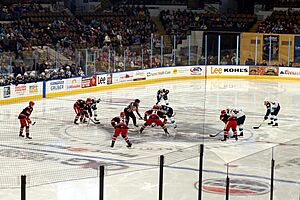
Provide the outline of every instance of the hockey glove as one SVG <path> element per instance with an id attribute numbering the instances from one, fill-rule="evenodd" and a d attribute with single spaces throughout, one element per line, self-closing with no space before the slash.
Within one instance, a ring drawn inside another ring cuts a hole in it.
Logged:
<path id="1" fill-rule="evenodd" d="M 268 116 L 264 116 L 264 120 L 267 120 L 268 118 Z"/>

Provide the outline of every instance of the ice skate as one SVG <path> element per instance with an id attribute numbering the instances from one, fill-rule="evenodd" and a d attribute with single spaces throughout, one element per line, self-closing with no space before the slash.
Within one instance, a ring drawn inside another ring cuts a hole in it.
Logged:
<path id="1" fill-rule="evenodd" d="M 227 139 L 227 135 L 224 135 L 224 138 L 220 141 L 226 141 Z"/>
<path id="2" fill-rule="evenodd" d="M 133 144 L 129 141 L 127 141 L 127 146 L 126 147 L 130 148 L 132 145 Z"/>

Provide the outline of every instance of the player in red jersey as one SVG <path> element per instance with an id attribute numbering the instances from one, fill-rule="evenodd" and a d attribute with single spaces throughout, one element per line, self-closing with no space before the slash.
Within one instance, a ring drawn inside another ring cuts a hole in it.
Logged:
<path id="1" fill-rule="evenodd" d="M 85 119 L 85 118 L 89 118 L 88 111 L 88 107 L 87 103 L 90 103 L 88 102 L 87 102 L 81 99 L 79 99 L 74 103 L 73 107 L 76 114 L 74 121 L 74 124 L 78 124 L 76 125 L 80 124 L 77 122 L 80 117 L 80 122 L 86 122 Z"/>
<path id="2" fill-rule="evenodd" d="M 145 112 L 145 115 L 144 120 L 146 121 L 143 125 L 140 130 L 140 135 L 146 127 L 151 125 L 154 124 L 162 127 L 167 136 L 169 136 L 169 134 L 166 125 L 165 127 L 166 120 L 167 122 L 166 115 L 164 113 L 159 110 L 159 106 L 158 105 L 154 105 L 152 109 Z M 163 120 L 163 121 L 160 119 L 161 117 Z M 146 117 L 150 116 L 149 117 L 149 118 Z"/>
<path id="3" fill-rule="evenodd" d="M 220 120 L 223 121 L 225 123 L 224 132 L 224 139 L 222 139 L 222 141 L 226 141 L 228 137 L 229 130 L 231 129 L 233 132 L 233 136 L 231 137 L 236 139 L 234 140 L 238 140 L 237 129 L 236 131 L 237 127 L 237 123 L 236 118 L 237 117 L 229 115 L 226 111 L 227 110 L 223 110 L 221 111 Z"/>
<path id="4" fill-rule="evenodd" d="M 19 120 L 21 125 L 20 128 L 19 136 L 22 137 L 24 137 L 23 132 L 25 126 L 26 137 L 27 139 L 31 139 L 33 138 L 29 136 L 29 128 L 31 123 L 30 116 L 33 110 L 33 106 L 36 104 L 32 101 L 30 101 L 28 106 L 22 110 L 18 117 Z"/>
<path id="5" fill-rule="evenodd" d="M 127 144 L 127 147 L 131 147 L 132 145 L 133 144 L 129 141 L 128 134 L 128 127 L 126 123 L 125 122 L 125 113 L 121 111 L 120 116 L 114 117 L 111 121 L 111 123 L 114 128 L 114 133 L 112 139 L 111 147 L 114 147 L 114 145 L 116 141 L 118 136 L 121 134 Z"/>

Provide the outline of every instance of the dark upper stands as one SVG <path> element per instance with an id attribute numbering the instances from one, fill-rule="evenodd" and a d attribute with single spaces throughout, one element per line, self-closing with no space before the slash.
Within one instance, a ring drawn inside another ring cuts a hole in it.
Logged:
<path id="1" fill-rule="evenodd" d="M 229 14 L 213 13 L 198 13 L 190 11 L 182 10 L 184 11 L 180 10 L 174 11 L 165 10 L 160 13 L 160 19 L 165 28 L 167 34 L 172 35 L 176 35 L 180 39 L 185 38 L 188 33 L 192 30 L 206 30 L 237 31 L 248 31 L 251 26 L 256 22 L 256 16 L 251 14 L 247 14 L 233 13 Z"/>
<path id="2" fill-rule="evenodd" d="M 257 32 L 264 33 L 283 33 L 281 34 L 289 33 L 296 34 L 300 33 L 300 11 L 294 11 L 291 9 L 289 9 L 285 11 L 273 11 L 272 15 L 268 17 L 258 26 L 257 31 Z"/>

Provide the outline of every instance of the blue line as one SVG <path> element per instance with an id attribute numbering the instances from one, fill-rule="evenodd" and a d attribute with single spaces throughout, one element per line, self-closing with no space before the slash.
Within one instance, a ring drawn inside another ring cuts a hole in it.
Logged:
<path id="1" fill-rule="evenodd" d="M 88 158 L 92 158 L 94 159 L 116 161 L 120 164 L 127 164 L 145 166 L 152 166 L 157 167 L 160 165 L 156 164 L 148 164 L 144 163 L 128 162 L 123 160 L 110 158 L 83 155 L 77 154 L 60 152 L 48 150 L 44 150 L 29 148 L 19 147 L 7 145 L 4 145 L 0 144 L 0 146 L 5 147 L 17 149 L 26 150 L 38 151 L 43 152 L 57 154 L 73 156 Z M 270 178 L 261 176 L 254 175 L 250 175 L 235 173 L 227 173 L 230 175 L 237 176 L 247 177 L 260 179 L 269 180 L 270 180 Z M 185 170 L 195 171 L 199 171 L 198 169 L 187 167 L 182 167 L 166 165 L 165 167 L 176 169 Z M 300 184 L 300 181 L 295 181 L 280 179 L 274 179 L 275 181 L 293 184 Z M 213 170 L 202 170 L 205 172 L 209 173 L 213 173 L 225 175 L 228 174 L 225 172 Z"/>

